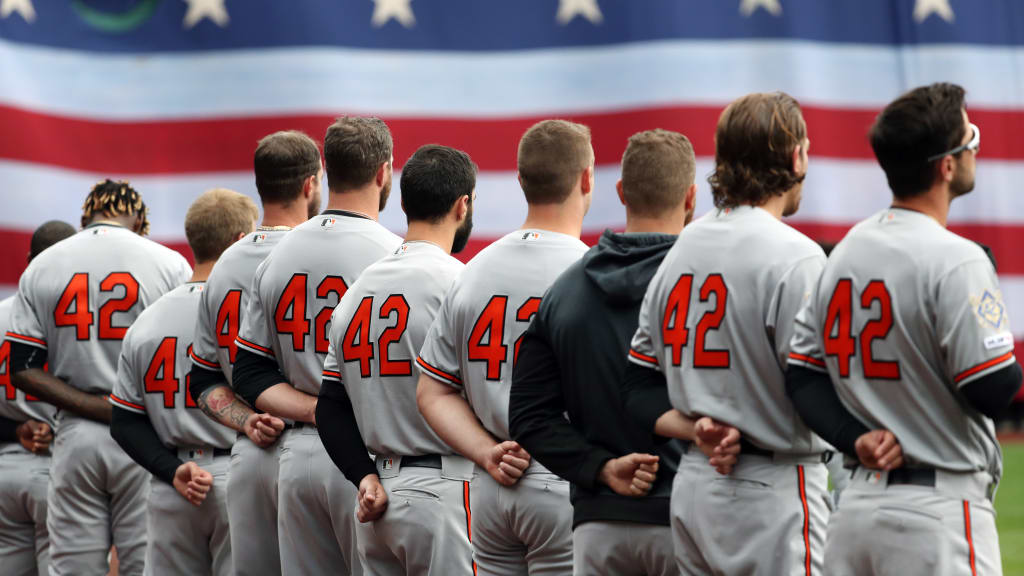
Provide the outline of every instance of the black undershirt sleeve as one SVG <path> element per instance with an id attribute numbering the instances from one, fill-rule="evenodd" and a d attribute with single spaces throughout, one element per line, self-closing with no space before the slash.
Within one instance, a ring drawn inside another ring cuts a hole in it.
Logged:
<path id="1" fill-rule="evenodd" d="M 114 406 L 112 412 L 112 418 L 110 427 L 111 435 L 131 458 L 156 477 L 165 482 L 173 485 L 173 478 L 178 467 L 183 463 L 174 452 L 160 441 L 147 415 L 137 413 Z"/>
<path id="2" fill-rule="evenodd" d="M 25 344 L 14 341 L 10 341 L 9 374 L 13 375 L 19 372 L 34 368 L 43 369 L 47 361 L 47 351 L 32 345 Z"/>
<path id="3" fill-rule="evenodd" d="M 667 384 L 664 374 L 656 369 L 644 367 L 628 361 L 624 377 L 623 390 L 624 405 L 628 415 L 644 430 L 654 434 L 655 424 L 658 419 L 673 408 L 668 397 Z"/>
<path id="4" fill-rule="evenodd" d="M 617 456 L 602 447 L 590 443 L 584 435 L 564 417 L 565 407 L 561 385 L 561 373 L 555 353 L 541 334 L 543 319 L 538 314 L 521 341 L 513 372 L 509 407 L 510 435 L 536 459 L 555 474 L 587 489 L 596 489 L 599 474 L 605 463 Z"/>
<path id="5" fill-rule="evenodd" d="M 17 430 L 22 422 L 13 420 L 0 416 L 0 442 L 19 442 L 17 434 Z"/>
<path id="6" fill-rule="evenodd" d="M 227 385 L 226 379 L 220 370 L 212 370 L 193 364 L 189 374 L 190 383 L 189 390 L 190 395 L 194 402 L 198 402 L 203 393 L 207 390 L 223 385 Z"/>
<path id="7" fill-rule="evenodd" d="M 1021 387 L 1022 379 L 1022 370 L 1020 365 L 1016 362 L 1008 366 L 979 378 L 961 387 L 960 391 L 971 405 L 977 410 L 989 418 L 996 419 L 1010 405 Z"/>
<path id="8" fill-rule="evenodd" d="M 324 447 L 337 467 L 349 481 L 358 487 L 362 479 L 369 474 L 377 474 L 377 469 L 373 461 L 369 458 L 366 446 L 357 425 L 351 400 L 342 384 L 334 381 L 323 381 L 316 408 L 317 429 Z"/>
<path id="9" fill-rule="evenodd" d="M 823 439 L 845 454 L 857 458 L 855 444 L 859 437 L 870 430 L 843 406 L 828 374 L 791 364 L 786 372 L 786 392 L 806 425 Z"/>
<path id="10" fill-rule="evenodd" d="M 276 361 L 258 354 L 239 348 L 236 357 L 236 361 L 233 367 L 233 381 L 237 394 L 252 406 L 256 405 L 256 399 L 267 389 L 279 383 L 287 382 Z"/>

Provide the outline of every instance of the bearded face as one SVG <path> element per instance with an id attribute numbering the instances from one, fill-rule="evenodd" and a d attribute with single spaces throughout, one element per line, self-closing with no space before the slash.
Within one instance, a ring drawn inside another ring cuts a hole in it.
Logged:
<path id="1" fill-rule="evenodd" d="M 452 250 L 452 254 L 461 252 L 466 246 L 473 226 L 472 217 L 472 204 L 470 204 L 463 222 L 456 231 L 453 242 Z"/>

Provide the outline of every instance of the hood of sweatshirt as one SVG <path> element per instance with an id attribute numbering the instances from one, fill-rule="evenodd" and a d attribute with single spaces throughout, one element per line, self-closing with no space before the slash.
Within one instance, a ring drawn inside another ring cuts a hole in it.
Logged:
<path id="1" fill-rule="evenodd" d="M 597 245 L 584 255 L 582 262 L 586 276 L 604 295 L 605 301 L 613 307 L 633 305 L 642 300 L 650 281 L 667 252 L 674 244 L 678 236 L 674 235 L 647 233 L 616 233 L 610 230 L 605 230 Z"/>

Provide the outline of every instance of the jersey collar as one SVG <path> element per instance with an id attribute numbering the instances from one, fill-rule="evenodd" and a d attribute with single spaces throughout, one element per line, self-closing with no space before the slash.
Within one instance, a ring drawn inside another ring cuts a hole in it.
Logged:
<path id="1" fill-rule="evenodd" d="M 331 215 L 351 217 L 364 219 L 368 220 L 372 220 L 369 216 L 356 212 L 344 210 L 336 209 L 328 209 L 321 212 L 321 215 Z"/>

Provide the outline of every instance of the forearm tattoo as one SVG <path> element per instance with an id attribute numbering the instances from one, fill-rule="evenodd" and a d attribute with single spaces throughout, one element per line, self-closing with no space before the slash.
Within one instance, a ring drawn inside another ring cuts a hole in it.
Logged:
<path id="1" fill-rule="evenodd" d="M 234 394 L 228 386 L 216 386 L 201 392 L 198 404 L 203 412 L 217 421 L 238 431 L 244 432 L 244 425 L 249 415 L 253 413 L 252 409 Z"/>

